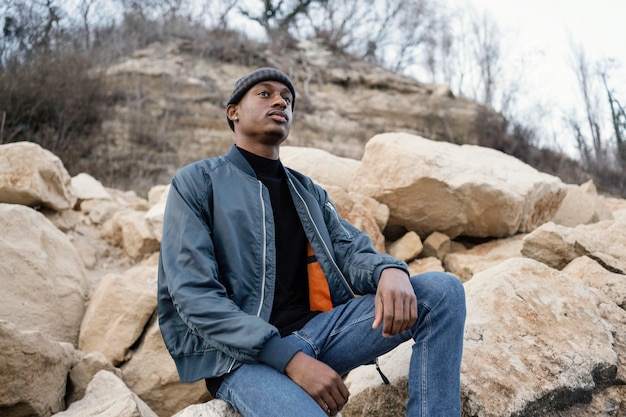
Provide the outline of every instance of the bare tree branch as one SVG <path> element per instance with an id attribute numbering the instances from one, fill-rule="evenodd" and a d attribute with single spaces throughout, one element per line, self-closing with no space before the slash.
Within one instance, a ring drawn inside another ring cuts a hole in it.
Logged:
<path id="1" fill-rule="evenodd" d="M 602 72 L 601 76 L 608 98 L 610 109 L 610 115 L 613 128 L 616 145 L 616 156 L 619 164 L 624 168 L 626 168 L 626 111 L 619 101 L 615 98 L 611 90 L 608 85 L 606 72 Z"/>
<path id="2" fill-rule="evenodd" d="M 290 30 L 294 29 L 295 22 L 300 17 L 306 14 L 310 7 L 315 4 L 324 2 L 327 0 L 293 0 L 286 2 L 282 0 L 275 1 L 271 0 L 262 0 L 262 11 L 258 14 L 254 14 L 249 10 L 240 6 L 238 11 L 245 17 L 260 24 L 264 29 L 269 39 L 274 39 L 278 36 L 289 36 Z"/>
<path id="3" fill-rule="evenodd" d="M 573 47 L 575 71 L 583 101 L 583 105 L 584 115 L 591 140 L 595 165 L 601 166 L 606 163 L 604 155 L 605 154 L 601 128 L 601 112 L 599 106 L 599 101 L 593 91 L 591 86 L 592 80 L 592 76 L 588 59 L 582 47 Z"/>

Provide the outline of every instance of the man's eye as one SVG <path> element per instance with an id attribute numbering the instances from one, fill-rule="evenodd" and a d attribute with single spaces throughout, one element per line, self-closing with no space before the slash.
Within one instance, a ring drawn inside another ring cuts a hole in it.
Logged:
<path id="1" fill-rule="evenodd" d="M 259 91 L 259 95 L 263 96 L 265 97 L 270 95 L 265 91 L 261 91 L 260 93 Z"/>
<path id="2" fill-rule="evenodd" d="M 291 97 L 290 97 L 286 96 L 288 97 L 283 97 L 283 98 L 287 103 L 291 103 L 292 100 Z"/>

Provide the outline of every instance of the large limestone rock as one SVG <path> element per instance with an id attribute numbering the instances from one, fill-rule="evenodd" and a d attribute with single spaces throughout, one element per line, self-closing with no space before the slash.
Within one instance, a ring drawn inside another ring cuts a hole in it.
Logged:
<path id="1" fill-rule="evenodd" d="M 115 374 L 105 370 L 98 372 L 88 386 L 85 395 L 83 399 L 72 404 L 66 411 L 55 414 L 54 417 L 102 417 L 106 416 L 125 417 L 159 417 L 156 413 L 151 410 L 140 398 L 128 389 L 125 385 Z"/>
<path id="2" fill-rule="evenodd" d="M 114 201 L 120 205 L 120 206 L 134 210 L 146 212 L 150 207 L 150 202 L 144 198 L 138 196 L 136 192 L 131 190 L 129 191 L 123 191 L 115 189 L 107 188 L 106 187 L 106 191 L 110 194 Z"/>
<path id="3" fill-rule="evenodd" d="M 566 194 L 566 186 L 558 178 L 542 173 L 514 158 L 496 150 L 468 145 L 460 146 L 445 142 L 437 142 L 404 133 L 388 133 L 375 136 L 367 143 L 364 156 L 351 185 L 351 190 L 372 197 L 389 206 L 390 212 L 389 226 L 402 226 L 416 232 L 424 238 L 437 230 L 452 238 L 462 235 L 477 237 L 507 237 L 519 232 L 530 232 L 553 217 Z"/>
<path id="4" fill-rule="evenodd" d="M 79 173 L 79 174 L 71 178 L 71 185 L 74 193 L 79 201 L 82 200 L 90 200 L 94 199 L 105 200 L 112 200 L 111 195 L 106 190 L 102 183 L 87 173 Z"/>
<path id="5" fill-rule="evenodd" d="M 430 256 L 430 257 L 419 258 L 414 260 L 408 264 L 409 274 L 412 276 L 423 273 L 433 271 L 446 272 L 441 262 L 438 258 Z"/>
<path id="6" fill-rule="evenodd" d="M 116 212 L 125 208 L 115 201 L 96 199 L 98 200 L 89 200 L 83 201 L 80 205 L 80 211 L 87 215 L 91 223 L 95 225 L 101 225 L 111 219 Z"/>
<path id="7" fill-rule="evenodd" d="M 581 255 L 576 249 L 576 242 L 573 229 L 550 222 L 548 222 L 525 237 L 523 243 L 521 252 L 523 256 L 542 262 L 551 267 L 560 270 L 577 257 Z"/>
<path id="8" fill-rule="evenodd" d="M 208 401 L 210 397 L 203 380 L 190 384 L 182 384 L 179 380 L 175 365 L 165 346 L 156 320 L 153 320 L 144 333 L 142 340 L 132 357 L 122 368 L 124 381 L 131 390 L 138 395 L 160 416 L 170 416 L 190 405 Z"/>
<path id="9" fill-rule="evenodd" d="M 67 236 L 54 227 L 52 223 L 40 213 L 26 206 L 10 204 L 0 204 L 0 251 L 2 258 L 0 265 L 0 319 L 9 320 L 24 330 L 39 330 L 52 339 L 76 344 L 80 325 L 85 307 L 86 283 L 84 267 L 81 258 Z"/>
<path id="10" fill-rule="evenodd" d="M 509 238 L 495 240 L 477 245 L 472 248 L 452 253 L 445 255 L 443 264 L 446 270 L 460 278 L 464 282 L 472 278 L 475 273 L 482 271 L 498 264 L 508 259 L 521 257 L 521 250 L 523 246 L 523 235 L 517 235 Z"/>
<path id="11" fill-rule="evenodd" d="M 150 202 L 154 202 L 152 206 L 145 215 L 144 217 L 153 235 L 158 241 L 161 242 L 163 221 L 166 203 L 171 185 L 166 186 L 159 186 L 153 187 L 150 191 Z"/>
<path id="12" fill-rule="evenodd" d="M 388 245 L 387 249 L 390 255 L 406 262 L 409 262 L 415 259 L 422 252 L 423 246 L 421 239 L 415 232 L 407 232 L 404 236 Z"/>
<path id="13" fill-rule="evenodd" d="M 626 375 L 626 314 L 601 294 L 582 285 L 574 279 L 533 260 L 514 258 L 477 274 L 466 284 L 468 312 L 462 371 L 462 391 L 463 415 L 477 417 L 524 416 L 596 416 L 612 414 L 571 414 L 567 411 L 556 412 L 572 406 L 580 408 L 593 399 L 593 404 L 584 410 L 620 410 L 619 390 L 621 382 Z M 346 417 L 370 415 L 383 416 L 399 416 L 405 414 L 407 394 L 407 372 L 411 354 L 412 340 L 379 358 L 381 369 L 390 381 L 390 386 L 384 386 L 374 366 L 362 366 L 350 372 L 345 381 L 351 392 L 351 399 L 341 413 Z M 602 405 L 601 398 L 610 400 Z"/>
<path id="14" fill-rule="evenodd" d="M 27 142 L 17 142 L 0 146 L 0 203 L 6 203 L 19 204 L 33 207 L 38 206 L 47 207 L 57 211 L 65 210 L 73 207 L 76 201 L 71 189 L 71 178 L 60 159 L 50 152 L 33 143 Z"/>
<path id="15" fill-rule="evenodd" d="M 69 404 L 81 400 L 84 396 L 89 384 L 93 378 L 99 371 L 104 370 L 114 373 L 118 378 L 122 378 L 121 370 L 115 368 L 111 362 L 100 352 L 90 352 L 83 355 L 72 368 L 69 375 L 69 385 L 66 396 Z"/>
<path id="16" fill-rule="evenodd" d="M 103 224 L 102 231 L 102 236 L 114 244 L 124 249 L 124 252 L 132 259 L 138 260 L 157 251 L 160 244 L 153 232 L 151 227 L 145 218 L 146 213 L 142 211 L 133 209 L 123 209 L 115 212 L 112 217 Z"/>
<path id="17" fill-rule="evenodd" d="M 76 352 L 70 343 L 51 341 L 40 332 L 34 331 L 21 331 L 15 325 L 0 319 L 0 414 L 4 417 L 20 417 L 39 416 L 46 417 L 65 408 L 64 399 L 68 374 L 77 357 Z"/>
<path id="18" fill-rule="evenodd" d="M 291 168 L 304 174 L 310 177 L 317 183 L 338 186 L 347 191 L 349 190 L 352 179 L 359 166 L 360 162 L 354 159 L 336 156 L 326 151 L 320 149 L 288 146 L 282 146 L 280 152 L 280 159 L 284 166 Z"/>
<path id="19" fill-rule="evenodd" d="M 150 265 L 138 265 L 128 270 L 123 274 L 112 273 L 105 276 L 101 279 L 92 296 L 82 321 L 78 347 L 83 351 L 88 352 L 96 351 L 100 352 L 116 366 L 127 360 L 131 346 L 135 344 L 155 310 L 157 305 L 156 294 L 157 267 Z"/>
<path id="20" fill-rule="evenodd" d="M 551 221 L 557 224 L 569 227 L 574 227 L 583 224 L 589 224 L 604 220 L 611 220 L 613 217 L 609 208 L 604 202 L 604 200 L 598 196 L 596 188 L 592 180 L 582 185 L 567 185 L 567 194 L 555 215 Z"/>
<path id="21" fill-rule="evenodd" d="M 600 417 L 619 416 L 626 415 L 626 402 L 623 401 L 626 396 L 626 386 L 621 386 L 613 386 L 600 391 L 594 396 L 592 401 L 588 404 L 578 404 L 564 411 L 557 411 L 545 414 L 541 417 Z"/>
<path id="22" fill-rule="evenodd" d="M 604 221 L 588 225 L 582 225 L 572 228 L 556 225 L 551 222 L 545 224 L 524 238 L 522 250 L 522 255 L 537 260 L 557 269 L 561 269 L 578 256 L 586 255 L 599 263 L 607 270 L 621 274 L 626 274 L 626 220 L 617 219 Z"/>
<path id="23" fill-rule="evenodd" d="M 335 185 L 323 185 L 336 208 L 339 215 L 360 230 L 368 235 L 372 241 L 375 249 L 381 252 L 385 252 L 385 238 L 382 232 L 386 224 L 389 214 L 388 208 L 371 198 L 353 193 L 349 193 L 339 186 Z"/>
<path id="24" fill-rule="evenodd" d="M 374 365 L 368 365 L 359 367 L 350 372 L 344 381 L 351 394 L 350 399 L 342 411 L 343 417 L 353 417 L 368 416 L 387 417 L 404 416 L 406 412 L 406 404 L 408 397 L 408 373 L 413 341 L 411 340 L 400 345 L 395 349 L 379 358 L 379 365 L 382 371 L 389 381 L 390 385 L 384 385 L 382 380 Z"/>
<path id="25" fill-rule="evenodd" d="M 421 255 L 425 257 L 435 257 L 440 260 L 444 259 L 446 254 L 450 253 L 452 250 L 452 242 L 448 236 L 442 233 L 438 232 L 433 232 L 424 240 L 423 245 L 423 249 Z"/>
<path id="26" fill-rule="evenodd" d="M 241 414 L 237 412 L 234 408 L 224 401 L 219 399 L 215 399 L 202 404 L 197 404 L 187 407 L 174 415 L 173 417 L 241 417 Z"/>
<path id="27" fill-rule="evenodd" d="M 598 196 L 604 206 L 608 208 L 610 212 L 614 214 L 619 211 L 626 210 L 626 199 L 622 198 L 603 196 Z"/>
<path id="28" fill-rule="evenodd" d="M 597 391 L 621 383 L 626 376 L 626 312 L 618 307 L 602 293 L 586 286 L 570 276 L 530 259 L 519 258 L 507 261 L 477 274 L 466 284 L 467 314 L 462 370 L 462 401 L 464 415 L 479 417 L 520 416 L 540 416 L 578 404 L 589 402 Z"/>
<path id="29" fill-rule="evenodd" d="M 613 216 L 616 221 L 626 224 L 626 209 L 620 209 L 622 210 L 617 210 L 613 212 Z"/>
<path id="30" fill-rule="evenodd" d="M 586 256 L 582 256 L 575 259 L 564 268 L 563 272 L 580 280 L 584 284 L 597 289 L 604 293 L 619 306 L 626 310 L 626 275 L 614 273 L 605 269 L 597 262 Z"/>

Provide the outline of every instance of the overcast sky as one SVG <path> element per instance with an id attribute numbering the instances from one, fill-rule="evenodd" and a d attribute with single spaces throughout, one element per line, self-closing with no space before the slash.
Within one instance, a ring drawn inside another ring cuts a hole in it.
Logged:
<path id="1" fill-rule="evenodd" d="M 579 106 L 580 95 L 572 65 L 573 59 L 572 42 L 583 47 L 588 57 L 595 62 L 612 57 L 616 62 L 611 72 L 610 87 L 616 91 L 622 102 L 626 100 L 626 27 L 624 20 L 626 16 L 626 0 L 527 0 L 523 1 L 503 0 L 446 0 L 454 4 L 473 4 L 476 9 L 488 11 L 497 22 L 503 34 L 502 43 L 507 52 L 507 59 L 514 61 L 523 57 L 527 64 L 528 85 L 533 93 L 526 97 L 529 105 L 534 99 L 544 105 L 548 124 L 558 132 L 563 132 L 562 119 L 572 112 L 574 107 Z"/>

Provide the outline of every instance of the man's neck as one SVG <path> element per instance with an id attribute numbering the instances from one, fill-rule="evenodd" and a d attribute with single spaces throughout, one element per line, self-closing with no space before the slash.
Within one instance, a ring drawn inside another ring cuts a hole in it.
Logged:
<path id="1" fill-rule="evenodd" d="M 241 143 L 237 142 L 236 145 L 240 148 L 245 150 L 253 154 L 269 159 L 278 160 L 279 158 L 279 145 L 271 146 L 260 144 Z"/>

